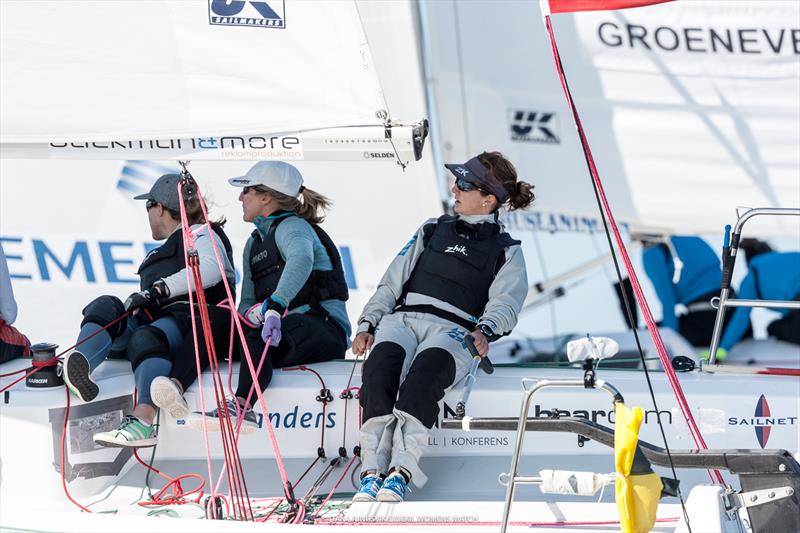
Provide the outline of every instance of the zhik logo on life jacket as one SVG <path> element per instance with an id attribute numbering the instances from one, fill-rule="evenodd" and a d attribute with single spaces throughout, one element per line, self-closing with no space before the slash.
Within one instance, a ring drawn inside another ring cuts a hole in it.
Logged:
<path id="1" fill-rule="evenodd" d="M 464 245 L 452 245 L 454 246 L 450 246 L 445 249 L 445 253 L 459 253 L 463 255 L 464 256 L 468 256 L 466 248 Z"/>
<path id="2" fill-rule="evenodd" d="M 209 0 L 209 21 L 210 25 L 251 26 L 278 29 L 285 29 L 285 0 L 272 0 L 268 2 L 261 0 Z"/>

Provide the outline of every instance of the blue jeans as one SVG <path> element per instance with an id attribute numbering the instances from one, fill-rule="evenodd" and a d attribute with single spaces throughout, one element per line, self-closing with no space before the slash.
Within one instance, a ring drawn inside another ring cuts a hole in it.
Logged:
<path id="1" fill-rule="evenodd" d="M 78 349 L 88 360 L 92 372 L 108 357 L 112 350 L 117 351 L 125 350 L 131 338 L 136 330 L 141 327 L 147 325 L 157 328 L 165 334 L 169 347 L 169 352 L 160 357 L 151 357 L 141 362 L 135 372 L 135 380 L 139 395 L 139 403 L 153 404 L 150 398 L 150 383 L 158 376 L 168 376 L 172 367 L 172 356 L 177 350 L 181 344 L 183 336 L 175 320 L 170 316 L 160 318 L 150 323 L 143 323 L 136 316 L 128 318 L 126 330 L 118 337 L 114 339 L 96 323 L 87 323 L 81 328 L 78 338 L 79 345 Z M 90 338 L 93 333 L 98 333 Z"/>

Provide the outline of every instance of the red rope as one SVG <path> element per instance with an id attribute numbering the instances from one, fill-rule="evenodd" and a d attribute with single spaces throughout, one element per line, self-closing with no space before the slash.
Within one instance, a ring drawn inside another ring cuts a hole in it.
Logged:
<path id="1" fill-rule="evenodd" d="M 184 258 L 186 266 L 189 302 L 198 375 L 198 379 L 202 378 L 197 330 L 197 316 L 195 312 L 194 297 L 196 296 L 208 359 L 214 386 L 214 393 L 218 412 L 221 416 L 219 420 L 225 466 L 228 480 L 228 487 L 231 495 L 234 517 L 252 520 L 253 516 L 238 450 L 232 437 L 230 421 L 225 404 L 225 396 L 210 328 L 210 320 L 199 267 L 199 259 L 197 254 L 189 255 L 189 251 L 194 248 L 194 235 L 188 222 L 182 189 L 183 179 L 177 184 L 181 213 L 181 220 L 183 228 Z M 227 291 L 228 300 L 233 302 L 215 242 L 213 230 L 207 221 L 205 227 L 214 246 L 216 256 Z M 207 428 L 204 421 L 204 428 L 209 480 L 213 478 Z M 212 507 L 216 506 L 216 488 L 212 486 L 211 501 Z M 197 194 L 202 206 L 202 198 L 195 183 Z M 202 382 L 201 384 L 201 401 L 202 399 Z M 191 290 L 194 285 L 195 291 Z"/>
<path id="2" fill-rule="evenodd" d="M 673 368 L 645 296 L 643 292 L 608 201 L 601 181 L 574 101 L 569 91 L 563 67 L 559 55 L 549 15 L 545 17 L 545 23 L 551 46 L 558 76 L 580 138 L 590 172 L 600 197 L 604 212 L 613 231 L 617 247 L 621 255 L 638 303 L 640 307 L 663 368 L 664 373 L 667 377 L 679 407 L 696 446 L 700 449 L 707 449 L 707 446 L 694 419 L 680 384 Z M 724 481 L 719 471 L 714 469 L 716 481 L 724 486 Z"/>
<path id="3" fill-rule="evenodd" d="M 71 402 L 70 393 L 69 389 L 65 386 L 64 388 L 66 392 L 66 403 L 64 421 L 62 429 L 61 444 L 61 478 L 63 490 L 70 501 L 84 512 L 91 513 L 91 511 L 73 499 L 68 490 L 66 482 L 65 473 L 66 456 L 65 451 L 65 442 L 68 426 L 69 415 Z"/>
<path id="4" fill-rule="evenodd" d="M 81 341 L 64 350 L 52 358 L 42 362 L 32 361 L 33 370 L 26 369 L 22 369 L 5 374 L 1 374 L 0 378 L 7 377 L 23 372 L 27 372 L 26 374 L 1 389 L 0 393 L 4 392 L 23 380 L 44 368 L 57 365 L 63 355 L 102 332 L 109 328 L 130 314 L 126 312 L 112 321 L 104 327 L 90 335 Z"/>
<path id="5" fill-rule="evenodd" d="M 160 490 L 148 501 L 139 502 L 138 505 L 143 506 L 180 505 L 190 503 L 199 503 L 202 498 L 205 481 L 199 474 L 190 473 L 173 478 L 163 473 L 159 470 L 142 460 L 138 453 L 138 449 L 133 449 L 134 456 L 140 464 L 152 472 L 167 480 L 168 483 Z M 181 481 L 187 479 L 197 479 L 201 483 L 197 487 L 188 492 L 184 492 Z M 174 485 L 174 489 L 172 494 L 164 499 L 164 494 Z M 188 496 L 197 495 L 194 499 L 189 499 Z"/>
<path id="6" fill-rule="evenodd" d="M 243 469 L 233 434 L 232 426 L 226 403 L 224 391 L 210 326 L 210 319 L 203 289 L 196 292 L 201 324 L 213 382 L 219 420 L 225 466 L 233 507 L 234 516 L 240 515 L 242 519 L 253 519 L 253 514 L 247 490 Z M 187 253 L 187 262 L 191 271 L 195 287 L 202 287 L 202 279 L 200 271 L 198 258 L 195 256 L 190 259 Z M 184 244 L 189 245 L 188 232 L 188 220 L 184 224 Z M 199 359 L 199 348 L 196 343 L 195 350 Z M 197 327 L 193 316 L 193 329 Z M 212 498 L 217 493 L 215 489 L 212 493 Z"/>
<path id="7" fill-rule="evenodd" d="M 25 372 L 29 369 L 27 368 L 24 368 L 11 372 L 3 374 L 0 374 L 0 378 L 10 377 L 19 373 Z"/>
<path id="8" fill-rule="evenodd" d="M 284 489 L 284 493 L 290 504 L 294 505 L 298 503 L 294 496 L 293 489 L 287 475 L 283 460 L 265 401 L 259 386 L 255 388 L 264 418 L 264 422 L 269 436 Z M 257 383 L 257 376 L 247 344 L 244 340 L 244 334 L 239 316 L 236 312 L 233 317 L 240 340 L 241 340 L 246 362 L 254 383 Z M 196 186 L 200 206 L 205 218 L 208 231 L 212 232 L 206 206 L 198 187 Z M 223 273 L 222 280 L 228 300 L 233 307 L 234 298 L 227 279 Z M 212 237 L 211 241 L 217 262 L 222 270 L 222 261 L 216 241 Z"/>

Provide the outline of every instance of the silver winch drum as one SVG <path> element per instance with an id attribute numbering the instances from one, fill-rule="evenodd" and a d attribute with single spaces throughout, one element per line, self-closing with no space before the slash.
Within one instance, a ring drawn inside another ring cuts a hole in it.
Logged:
<path id="1" fill-rule="evenodd" d="M 27 387 L 38 388 L 49 388 L 63 386 L 64 382 L 58 371 L 58 365 L 46 366 L 39 366 L 53 359 L 55 356 L 58 345 L 51 343 L 39 343 L 31 347 L 33 362 L 33 366 L 28 369 L 28 373 L 38 367 L 40 370 L 26 377 L 26 383 Z"/>

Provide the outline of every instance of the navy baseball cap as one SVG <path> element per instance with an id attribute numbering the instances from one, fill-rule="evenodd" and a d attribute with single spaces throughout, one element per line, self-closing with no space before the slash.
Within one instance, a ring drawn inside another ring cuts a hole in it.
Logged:
<path id="1" fill-rule="evenodd" d="M 133 198 L 137 200 L 151 200 L 161 205 L 166 208 L 176 212 L 180 211 L 180 202 L 177 187 L 181 177 L 179 174 L 165 174 L 158 178 L 148 193 L 138 195 Z"/>
<path id="2" fill-rule="evenodd" d="M 463 164 L 445 164 L 445 167 L 457 178 L 461 178 L 494 195 L 500 204 L 506 203 L 510 196 L 508 192 L 498 180 L 488 172 L 486 168 L 476 156 Z"/>

